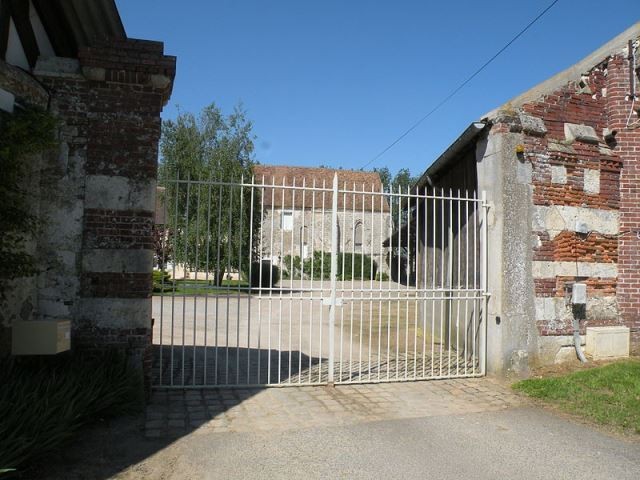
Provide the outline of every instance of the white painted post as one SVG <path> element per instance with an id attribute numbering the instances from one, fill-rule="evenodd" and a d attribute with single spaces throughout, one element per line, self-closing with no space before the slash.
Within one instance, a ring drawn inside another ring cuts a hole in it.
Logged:
<path id="1" fill-rule="evenodd" d="M 338 263 L 338 176 L 335 172 L 333 182 L 332 211 L 331 261 L 330 280 L 330 301 L 329 324 L 329 349 L 328 372 L 328 384 L 334 384 L 334 378 L 335 344 L 335 328 L 337 275 Z"/>
<path id="2" fill-rule="evenodd" d="M 489 319 L 487 310 L 488 306 L 488 261 L 488 248 L 487 241 L 488 237 L 487 214 L 488 206 L 486 193 L 483 189 L 481 196 L 482 220 L 481 229 L 481 288 L 483 299 L 483 306 L 482 319 L 484 324 L 480 338 L 479 355 L 482 356 L 480 360 L 481 375 L 486 375 L 487 355 L 487 327 Z"/>

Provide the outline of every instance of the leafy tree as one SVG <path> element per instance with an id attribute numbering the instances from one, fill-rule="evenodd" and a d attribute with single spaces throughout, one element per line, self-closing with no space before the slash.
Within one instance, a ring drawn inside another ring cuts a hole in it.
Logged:
<path id="1" fill-rule="evenodd" d="M 412 186 L 419 178 L 411 175 L 410 171 L 406 168 L 401 168 L 396 174 L 390 184 L 393 186 L 394 191 L 406 192 L 408 188 Z"/>
<path id="2" fill-rule="evenodd" d="M 183 264 L 188 268 L 212 272 L 216 284 L 220 285 L 225 269 L 238 269 L 245 272 L 257 248 L 254 241 L 253 252 L 249 251 L 252 238 L 255 234 L 261 220 L 255 214 L 251 225 L 250 211 L 251 193 L 249 188 L 222 184 L 223 182 L 238 183 L 244 177 L 245 181 L 251 178 L 253 165 L 254 139 L 252 125 L 241 106 L 237 107 L 226 117 L 214 103 L 203 109 L 198 117 L 190 113 L 180 113 L 176 119 L 163 122 L 160 146 L 161 159 L 159 174 L 161 184 L 165 185 L 164 202 L 166 208 L 167 238 L 172 244 L 172 262 Z M 254 213 L 260 203 L 254 191 Z M 187 183 L 182 180 L 197 180 L 203 183 Z"/>
<path id="3" fill-rule="evenodd" d="M 373 168 L 372 172 L 377 172 L 380 177 L 382 185 L 386 187 L 392 184 L 392 176 L 390 171 L 388 167 L 382 167 L 380 168 Z"/>

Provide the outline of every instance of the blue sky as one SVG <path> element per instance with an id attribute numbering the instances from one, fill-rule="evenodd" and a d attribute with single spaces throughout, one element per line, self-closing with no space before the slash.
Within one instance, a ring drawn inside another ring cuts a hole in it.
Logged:
<path id="1" fill-rule="evenodd" d="M 129 37 L 164 40 L 166 53 L 178 56 L 178 71 L 173 94 L 162 116 L 173 119 L 179 110 L 196 112 L 213 101 L 228 113 L 241 100 L 255 128 L 257 160 L 263 163 L 314 166 L 322 164 L 357 169 L 363 166 L 479 67 L 552 1 L 530 1 L 496 0 L 488 2 L 466 1 L 378 1 L 352 0 L 294 1 L 190 0 L 116 0 Z M 574 63 L 637 21 L 640 11 L 637 0 L 612 0 L 606 4 L 593 0 L 561 0 L 544 17 L 449 102 L 370 167 L 408 168 L 415 174 L 421 173 L 471 122 L 515 96 Z"/>

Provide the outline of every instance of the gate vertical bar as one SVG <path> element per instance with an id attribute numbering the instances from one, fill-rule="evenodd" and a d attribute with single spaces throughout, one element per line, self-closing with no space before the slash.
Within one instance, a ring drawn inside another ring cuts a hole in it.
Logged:
<path id="1" fill-rule="evenodd" d="M 338 240 L 338 176 L 335 172 L 333 182 L 332 209 L 332 229 L 331 252 L 330 306 L 329 319 L 329 350 L 328 373 L 328 383 L 333 385 L 334 381 L 335 340 L 335 326 L 336 304 L 337 274 L 338 260 L 337 256 Z"/>
<path id="2" fill-rule="evenodd" d="M 487 214 L 488 206 L 486 198 L 486 191 L 483 190 L 481 194 L 482 221 L 481 230 L 481 288 L 483 300 L 483 304 L 481 320 L 483 323 L 479 353 L 482 357 L 480 363 L 481 375 L 486 375 L 487 351 L 486 353 L 488 316 L 487 312 L 488 300 L 488 292 L 487 285 L 488 281 L 487 268 L 487 261 L 488 249 L 487 240 L 488 236 L 487 227 Z"/>

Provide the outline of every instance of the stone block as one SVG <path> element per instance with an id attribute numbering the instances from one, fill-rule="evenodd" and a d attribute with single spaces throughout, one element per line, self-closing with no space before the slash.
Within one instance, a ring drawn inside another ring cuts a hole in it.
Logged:
<path id="1" fill-rule="evenodd" d="M 588 143 L 599 144 L 599 138 L 594 128 L 587 125 L 580 124 L 564 123 L 564 131 L 566 140 L 570 142 L 577 141 Z"/>
<path id="2" fill-rule="evenodd" d="M 563 335 L 559 336 L 543 336 L 538 339 L 538 353 L 537 362 L 543 365 L 558 364 L 573 361 L 577 359 L 572 335 Z M 580 336 L 580 345 L 584 347 L 586 340 L 586 336 Z"/>
<path id="3" fill-rule="evenodd" d="M 557 276 L 574 276 L 593 277 L 610 278 L 617 277 L 618 273 L 617 264 L 611 263 L 577 262 L 561 261 L 532 261 L 532 274 L 534 278 L 549 278 Z"/>
<path id="4" fill-rule="evenodd" d="M 48 57 L 40 56 L 37 61 L 33 73 L 37 76 L 54 76 L 60 78 L 69 77 L 82 78 L 80 74 L 81 70 L 79 59 L 71 58 L 50 56 Z"/>
<path id="5" fill-rule="evenodd" d="M 547 320 L 555 319 L 557 317 L 556 310 L 556 298 L 552 297 L 537 297 L 534 302 L 536 315 L 536 320 L 540 321 Z"/>
<path id="6" fill-rule="evenodd" d="M 91 322 L 91 324 L 99 328 L 149 328 L 151 324 L 151 299 L 125 298 L 82 298 L 80 310 L 83 318 Z"/>
<path id="7" fill-rule="evenodd" d="M 584 191 L 589 194 L 600 194 L 600 170 L 592 169 L 588 169 L 584 168 Z"/>
<path id="8" fill-rule="evenodd" d="M 85 204 L 86 208 L 90 208 L 116 210 L 124 210 L 128 209 L 141 210 L 153 210 L 155 206 L 155 196 L 156 184 L 155 180 L 137 179 L 131 179 L 119 176 L 93 175 L 88 175 L 86 181 L 86 195 Z"/>
<path id="9" fill-rule="evenodd" d="M 586 331 L 587 335 L 586 349 L 586 353 L 596 360 L 628 357 L 630 348 L 630 328 L 623 326 L 608 326 L 606 327 L 588 327 Z"/>
<path id="10" fill-rule="evenodd" d="M 85 77 L 90 80 L 97 81 L 104 81 L 106 76 L 106 69 L 99 67 L 91 67 L 85 66 L 81 68 Z"/>
<path id="11" fill-rule="evenodd" d="M 575 154 L 576 152 L 574 148 L 569 145 L 564 144 L 556 141 L 549 141 L 547 147 L 548 151 L 551 152 L 557 152 L 562 153 Z"/>
<path id="12" fill-rule="evenodd" d="M 149 250 L 130 250 L 108 249 L 94 249 L 85 251 L 82 260 L 83 271 L 88 272 L 137 273 L 143 273 L 151 271 L 153 263 L 153 251 Z"/>
<path id="13" fill-rule="evenodd" d="M 518 162 L 516 170 L 516 178 L 518 183 L 521 184 L 527 185 L 532 183 L 532 164 L 528 162 Z"/>
<path id="14" fill-rule="evenodd" d="M 542 136 L 546 134 L 547 130 L 545 125 L 543 119 L 523 114 L 519 115 L 523 131 L 528 134 L 538 136 Z"/>
<path id="15" fill-rule="evenodd" d="M 567 173 L 565 165 L 551 165 L 551 179 L 552 183 L 557 184 L 567 184 Z"/>
<path id="16" fill-rule="evenodd" d="M 587 224 L 591 230 L 605 234 L 612 235 L 619 233 L 619 213 L 616 211 L 580 207 L 561 206 L 534 206 L 532 218 L 532 229 L 535 231 L 547 231 L 552 239 L 559 233 L 564 230 L 575 230 L 576 223 L 579 221 Z"/>

